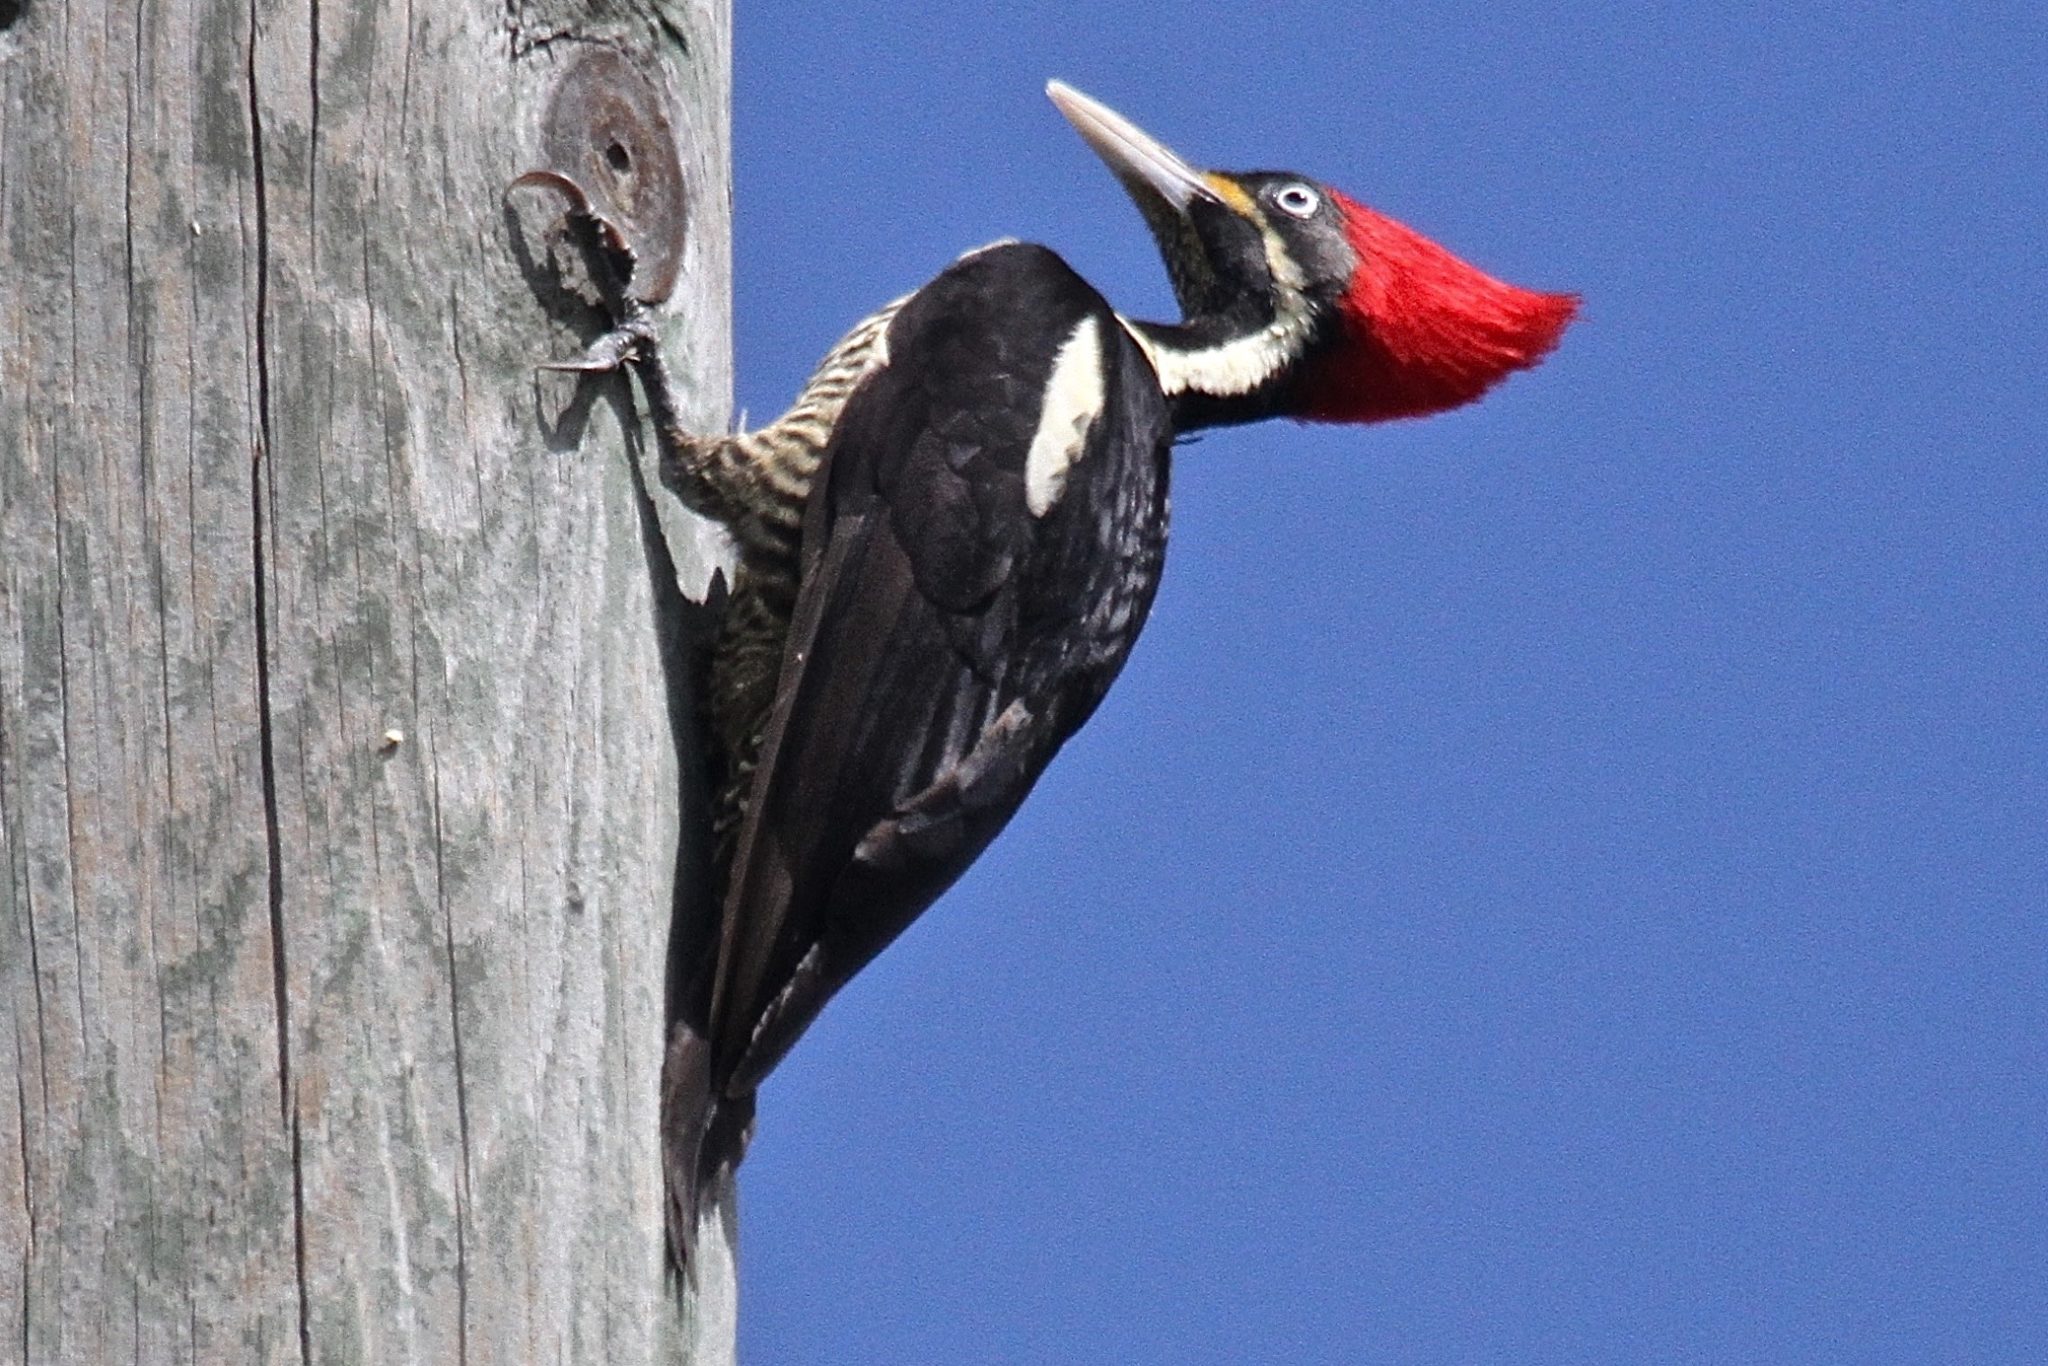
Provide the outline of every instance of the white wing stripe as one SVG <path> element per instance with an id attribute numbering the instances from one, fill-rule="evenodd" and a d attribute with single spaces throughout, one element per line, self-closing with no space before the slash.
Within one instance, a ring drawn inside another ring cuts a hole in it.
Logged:
<path id="1" fill-rule="evenodd" d="M 1043 517 L 1062 495 L 1071 465 L 1083 452 L 1089 430 L 1105 403 L 1100 330 L 1095 315 L 1084 317 L 1056 354 L 1043 399 L 1039 423 L 1027 455 L 1025 470 L 1026 505 L 1033 517 Z"/>

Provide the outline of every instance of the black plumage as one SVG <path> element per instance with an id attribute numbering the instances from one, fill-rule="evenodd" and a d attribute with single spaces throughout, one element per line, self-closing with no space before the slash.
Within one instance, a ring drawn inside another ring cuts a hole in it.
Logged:
<path id="1" fill-rule="evenodd" d="M 1049 249 L 1012 243 L 959 261 L 904 304 L 887 331 L 888 359 L 854 391 L 829 440 L 805 519 L 799 592 L 780 679 L 731 872 L 705 1038 L 709 1104 L 745 1100 L 832 995 L 951 884 L 1008 821 L 1055 752 L 1090 717 L 1129 654 L 1158 586 L 1167 526 L 1168 406 L 1144 356 L 1102 298 Z M 1026 467 L 1060 349 L 1085 324 L 1096 329 L 1099 405 L 1057 497 L 1038 514 L 1027 505 Z M 732 1153 L 699 1152 L 689 1184 Z"/>
<path id="2" fill-rule="evenodd" d="M 711 1015 L 716 1074 L 743 1090 L 766 1073 L 825 999 L 949 885 L 1007 821 L 1051 756 L 1092 713 L 1127 657 L 1157 588 L 1165 540 L 1169 430 L 1165 403 L 1144 359 L 1097 293 L 1045 248 L 1012 244 L 978 253 L 943 273 L 900 311 L 888 334 L 889 361 L 854 394 L 835 429 L 805 523 L 802 584 L 748 822 L 734 859 L 722 951 L 727 960 Z M 1058 348 L 1086 318 L 1099 328 L 1102 405 L 1061 493 L 1040 516 L 1027 509 L 1024 470 Z"/>

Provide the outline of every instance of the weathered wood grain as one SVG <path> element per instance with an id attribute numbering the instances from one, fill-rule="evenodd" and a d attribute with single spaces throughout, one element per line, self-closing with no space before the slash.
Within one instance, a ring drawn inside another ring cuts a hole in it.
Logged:
<path id="1" fill-rule="evenodd" d="M 724 423 L 729 394 L 728 0 L 663 6 L 280 4 L 272 0 L 31 0 L 0 5 L 0 807 L 0 1349 L 34 1362 L 632 1362 L 681 1359 L 685 1333 L 663 1262 L 656 1112 L 666 949 L 678 859 L 691 759 L 681 621 L 722 551 L 709 529 L 635 488 L 639 441 L 626 386 L 535 379 L 534 361 L 575 351 L 590 326 L 527 268 L 502 187 L 532 162 L 551 76 L 582 42 L 604 39 L 635 53 L 674 93 L 693 210 L 672 348 L 693 422 Z"/>

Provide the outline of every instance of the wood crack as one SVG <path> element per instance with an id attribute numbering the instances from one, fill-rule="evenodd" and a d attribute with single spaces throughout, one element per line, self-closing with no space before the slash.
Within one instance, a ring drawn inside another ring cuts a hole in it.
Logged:
<path id="1" fill-rule="evenodd" d="M 318 169 L 320 162 L 320 118 L 321 112 L 320 83 L 321 17 L 319 0 L 309 0 L 308 21 L 309 29 L 308 77 L 309 128 L 308 133 L 307 166 L 308 218 L 313 223 L 319 223 L 318 194 Z M 318 235 L 313 237 L 317 250 Z"/>
<path id="2" fill-rule="evenodd" d="M 445 964 L 448 987 L 460 1163 L 454 1224 L 458 1304 L 457 1329 L 458 1363 L 467 1363 L 468 1321 L 468 1278 L 466 1240 L 472 1187 L 471 1152 L 458 978 L 453 939 L 452 910 L 447 901 L 443 862 L 444 837 L 437 751 L 429 738 L 428 753 L 432 799 L 436 898 L 443 923 Z"/>
<path id="3" fill-rule="evenodd" d="M 29 1137 L 30 1118 L 27 1100 L 25 1062 L 21 1055 L 21 1042 L 18 1033 L 15 1038 L 19 1156 L 21 1164 L 21 1199 L 27 1231 L 26 1243 L 23 1249 L 25 1287 L 28 1260 L 33 1252 L 37 1237 L 37 1225 L 31 1173 L 31 1149 Z"/>
<path id="4" fill-rule="evenodd" d="M 71 746 L 73 723 L 66 621 L 67 588 L 64 555 L 67 521 L 63 492 L 62 467 L 53 470 L 52 481 L 55 598 L 57 605 L 54 621 L 58 687 L 60 763 L 63 771 L 63 789 L 67 794 L 84 789 L 72 765 Z M 71 943 L 75 978 L 77 1042 L 81 1061 L 92 1056 L 86 1022 L 92 1018 L 85 999 L 84 920 L 78 876 L 80 839 L 77 802 L 66 800 L 64 813 L 67 884 L 72 915 Z M 43 1003 L 38 975 L 38 1016 L 41 1029 Z M 45 1072 L 44 1095 L 47 1104 L 48 1086 Z"/>
<path id="5" fill-rule="evenodd" d="M 253 346 L 256 372 L 258 437 L 251 464 L 252 556 L 257 719 L 268 875 L 268 895 L 281 1119 L 289 1131 L 298 1337 L 302 1362 L 311 1363 L 301 1124 L 293 1099 L 290 1046 L 290 1012 L 281 839 L 271 684 L 265 505 L 268 458 L 274 444 L 268 329 L 270 232 L 262 111 L 257 71 L 258 17 L 252 0 L 246 76 L 255 216 L 256 291 Z"/>
<path id="6" fill-rule="evenodd" d="M 270 676 L 269 608 L 265 540 L 265 496 L 266 460 L 273 443 L 267 328 L 269 231 L 262 120 L 255 67 L 255 11 L 251 7 L 252 36 L 247 75 L 256 223 L 256 286 L 254 354 L 257 389 L 258 438 L 251 465 L 252 547 L 255 659 L 261 781 L 266 830 L 268 873 L 281 1121 L 290 1122 L 291 1089 L 288 986 L 283 906 L 283 881 Z"/>
<path id="7" fill-rule="evenodd" d="M 48 1036 L 32 872 L 24 866 L 18 874 L 22 890 L 22 902 L 30 959 L 29 967 L 35 1002 L 38 1060 L 39 1100 L 41 1110 L 46 1114 L 49 1107 Z M 18 1061 L 18 1086 L 23 1081 Z M 17 1053 L 19 1057 L 20 1043 L 17 1034 Z M 27 1168 L 24 1164 L 24 1180 L 27 1181 Z"/>
<path id="8" fill-rule="evenodd" d="M 306 1260 L 305 1211 L 300 1117 L 294 1111 L 290 1120 L 295 1275 L 298 1289 L 297 1327 L 302 1362 L 310 1366 L 313 1360 L 310 1344 L 309 1309 L 307 1290 Z"/>

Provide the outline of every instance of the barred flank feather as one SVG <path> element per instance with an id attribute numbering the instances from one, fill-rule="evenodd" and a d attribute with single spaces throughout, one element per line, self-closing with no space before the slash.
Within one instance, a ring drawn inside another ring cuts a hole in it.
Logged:
<path id="1" fill-rule="evenodd" d="M 788 411 L 771 424 L 752 432 L 711 437 L 671 431 L 669 477 L 687 501 L 728 526 L 741 555 L 710 667 L 709 719 L 718 754 L 714 822 L 716 866 L 724 876 L 774 695 L 800 571 L 801 531 L 805 507 L 831 433 L 849 396 L 863 379 L 887 361 L 886 329 L 908 296 L 893 301 L 857 324 L 831 349 Z"/>

